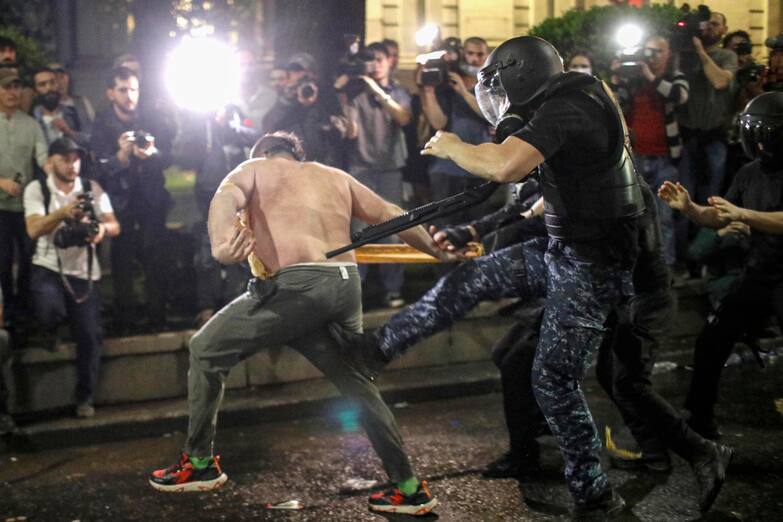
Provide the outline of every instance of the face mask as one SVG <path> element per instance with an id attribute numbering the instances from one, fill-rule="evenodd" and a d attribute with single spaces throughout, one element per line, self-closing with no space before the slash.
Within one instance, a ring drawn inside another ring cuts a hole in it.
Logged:
<path id="1" fill-rule="evenodd" d="M 56 109 L 59 105 L 60 100 L 60 96 L 59 92 L 54 91 L 46 94 L 37 96 L 37 103 L 41 105 L 48 111 L 52 111 Z"/>
<path id="2" fill-rule="evenodd" d="M 587 74 L 588 75 L 592 75 L 592 68 L 588 66 L 576 65 L 569 68 L 570 71 Z"/>

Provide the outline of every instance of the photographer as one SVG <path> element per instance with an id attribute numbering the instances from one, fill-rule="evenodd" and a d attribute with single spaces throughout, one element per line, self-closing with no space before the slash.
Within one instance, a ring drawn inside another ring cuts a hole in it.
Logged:
<path id="1" fill-rule="evenodd" d="M 81 418 L 94 416 L 93 399 L 102 348 L 102 334 L 99 293 L 93 284 L 100 279 L 100 269 L 94 247 L 107 236 L 112 237 L 119 235 L 120 226 L 115 218 L 109 198 L 97 182 L 85 180 L 79 176 L 83 152 L 74 141 L 64 137 L 56 140 L 50 145 L 48 161 L 44 167 L 47 179 L 31 182 L 24 191 L 25 222 L 28 234 L 36 243 L 31 280 L 32 301 L 36 317 L 46 331 L 54 331 L 61 322 L 67 321 L 76 342 L 77 368 L 76 415 Z"/>
<path id="2" fill-rule="evenodd" d="M 390 63 L 386 47 L 380 43 L 372 43 L 366 47 L 366 55 L 373 58 L 367 64 L 369 74 L 352 79 L 346 74 L 339 76 L 334 85 L 337 92 L 345 90 L 341 97 L 344 113 L 348 121 L 348 136 L 351 141 L 347 153 L 348 170 L 352 176 L 388 201 L 399 205 L 402 200 L 402 170 L 408 153 L 402 128 L 411 121 L 410 97 L 406 91 L 390 78 Z M 398 264 L 383 264 L 379 266 L 385 292 L 384 303 L 389 306 L 400 307 L 404 302 L 400 293 L 403 282 L 403 267 Z M 385 242 L 394 242 L 394 238 L 387 238 Z"/>
<path id="3" fill-rule="evenodd" d="M 769 53 L 769 57 L 763 89 L 765 92 L 776 91 L 783 91 L 783 31 L 776 36 L 768 38 L 764 44 L 770 49 Z"/>
<path id="4" fill-rule="evenodd" d="M 737 57 L 734 52 L 720 48 L 719 44 L 727 29 L 725 15 L 712 11 L 706 28 L 699 35 L 692 38 L 692 47 L 680 52 L 681 68 L 689 84 L 690 92 L 688 102 L 679 109 L 678 116 L 684 141 L 683 157 L 680 166 L 680 177 L 683 184 L 699 203 L 705 203 L 708 196 L 719 194 L 724 181 L 727 144 L 726 139 L 726 129 L 733 107 L 732 80 L 737 69 Z"/>
<path id="5" fill-rule="evenodd" d="M 745 31 L 739 30 L 726 35 L 723 41 L 723 48 L 737 53 L 738 66 L 733 87 L 734 93 L 734 100 L 727 137 L 726 179 L 722 188 L 721 192 L 730 185 L 734 175 L 747 160 L 740 144 L 738 122 L 739 114 L 750 100 L 763 92 L 763 85 L 765 78 L 765 66 L 756 63 L 752 53 L 752 45 L 749 34 Z"/>
<path id="6" fill-rule="evenodd" d="M 646 40 L 643 49 L 644 59 L 632 65 L 621 65 L 618 61 L 613 64 L 612 86 L 625 113 L 634 149 L 636 166 L 651 188 L 656 192 L 664 182 L 677 180 L 676 163 L 683 152 L 674 108 L 688 102 L 689 87 L 684 75 L 673 66 L 669 41 L 661 36 L 652 36 Z M 673 266 L 676 258 L 672 211 L 664 202 L 657 200 L 666 265 Z"/>
<path id="7" fill-rule="evenodd" d="M 315 161 L 338 167 L 341 159 L 339 144 L 345 133 L 345 123 L 338 115 L 337 103 L 333 100 L 328 100 L 317 81 L 315 58 L 306 53 L 298 53 L 291 58 L 286 66 L 287 80 L 285 87 L 276 102 L 263 119 L 262 128 L 263 133 L 282 131 L 294 133 L 302 139 L 305 155 L 308 161 Z"/>
<path id="8" fill-rule="evenodd" d="M 145 275 L 145 290 L 148 318 L 153 328 L 163 326 L 165 322 L 166 291 L 167 281 L 165 261 L 161 253 L 166 251 L 166 216 L 172 200 L 165 188 L 163 170 L 168 166 L 171 147 L 165 121 L 153 117 L 150 112 L 138 114 L 139 92 L 138 76 L 132 70 L 120 67 L 112 70 L 107 78 L 107 96 L 111 102 L 110 107 L 98 115 L 93 126 L 91 149 L 98 161 L 98 178 L 111 198 L 119 221 L 124 229 L 124 234 L 112 242 L 111 255 L 115 326 L 120 333 L 130 330 L 134 320 L 133 280 L 134 260 L 138 259 Z"/>
<path id="9" fill-rule="evenodd" d="M 490 126 L 481 114 L 474 92 L 477 73 L 484 63 L 488 54 L 487 42 L 477 36 L 466 39 L 457 62 L 450 65 L 446 79 L 446 83 L 438 86 L 422 84 L 420 74 L 418 78 L 423 113 L 434 130 L 442 130 L 454 133 L 463 141 L 475 145 L 491 141 Z M 477 182 L 470 174 L 452 161 L 434 158 L 430 165 L 430 182 L 433 198 L 437 200 L 462 191 Z M 449 218 L 451 222 L 460 222 L 470 220 L 486 213 L 486 206 L 482 205 Z"/>

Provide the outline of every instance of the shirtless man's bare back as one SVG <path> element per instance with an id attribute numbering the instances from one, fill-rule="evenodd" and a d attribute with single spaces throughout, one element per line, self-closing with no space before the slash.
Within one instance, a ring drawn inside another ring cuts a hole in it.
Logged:
<path id="1" fill-rule="evenodd" d="M 180 462 L 152 473 L 149 482 L 156 490 L 172 492 L 212 490 L 228 480 L 213 452 L 217 416 L 226 376 L 234 364 L 270 346 L 285 344 L 295 348 L 330 379 L 342 393 L 360 404 L 362 424 L 394 487 L 389 491 L 372 495 L 369 500 L 370 510 L 423 515 L 438 505 L 425 483 L 418 480 L 411 469 L 395 419 L 374 385 L 336 345 L 329 330 L 336 327 L 353 333 L 362 331 L 360 279 L 352 251 L 327 261 L 324 253 L 348 243 L 351 217 L 373 224 L 401 215 L 402 209 L 387 202 L 343 172 L 317 163 L 302 162 L 297 138 L 292 135 L 277 133 L 263 137 L 254 149 L 261 151 L 261 158 L 245 162 L 226 177 L 213 198 L 208 221 L 213 256 L 222 263 L 237 263 L 252 254 L 262 261 L 272 278 L 250 280 L 248 291 L 223 308 L 195 334 L 190 343 L 190 370 L 188 376 L 190 412 L 188 435 Z M 445 261 L 454 260 L 454 254 L 442 251 L 421 226 L 403 232 L 399 236 L 413 247 Z M 248 227 L 236 226 L 238 212 L 246 212 Z"/>

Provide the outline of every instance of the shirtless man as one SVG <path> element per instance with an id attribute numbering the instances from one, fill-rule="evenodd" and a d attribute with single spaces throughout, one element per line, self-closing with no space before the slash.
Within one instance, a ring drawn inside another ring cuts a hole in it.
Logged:
<path id="1" fill-rule="evenodd" d="M 233 365 L 267 347 L 286 344 L 296 349 L 334 383 L 341 393 L 360 405 L 362 424 L 394 487 L 370 496 L 369 508 L 376 511 L 423 515 L 438 505 L 425 484 L 414 475 L 394 418 L 372 381 L 361 374 L 341 353 L 328 329 L 336 327 L 359 333 L 362 329 L 360 278 L 352 251 L 327 261 L 324 253 L 350 242 L 351 217 L 373 224 L 401 215 L 402 209 L 385 201 L 341 170 L 310 162 L 304 162 L 301 144 L 295 135 L 278 132 L 263 136 L 254 148 L 253 159 L 240 165 L 223 180 L 211 203 L 208 221 L 213 257 L 223 264 L 237 263 L 247 258 L 260 260 L 272 277 L 251 279 L 246 292 L 218 312 L 190 340 L 190 370 L 188 374 L 190 417 L 187 439 L 179 463 L 151 473 L 150 484 L 160 491 L 174 492 L 214 490 L 228 480 L 213 452 L 218 408 L 222 398 L 225 379 Z M 442 252 L 422 226 L 399 233 L 405 243 L 445 261 L 456 260 L 453 254 Z M 248 228 L 237 228 L 237 213 L 246 211 Z"/>

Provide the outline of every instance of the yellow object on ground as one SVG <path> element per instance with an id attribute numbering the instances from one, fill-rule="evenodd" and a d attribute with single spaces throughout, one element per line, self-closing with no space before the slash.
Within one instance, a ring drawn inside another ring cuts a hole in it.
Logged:
<path id="1" fill-rule="evenodd" d="M 642 454 L 637 452 L 633 452 L 616 446 L 611 435 L 611 428 L 607 425 L 605 428 L 605 442 L 606 448 L 609 453 L 621 458 L 634 460 L 641 459 Z"/>

